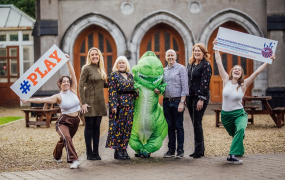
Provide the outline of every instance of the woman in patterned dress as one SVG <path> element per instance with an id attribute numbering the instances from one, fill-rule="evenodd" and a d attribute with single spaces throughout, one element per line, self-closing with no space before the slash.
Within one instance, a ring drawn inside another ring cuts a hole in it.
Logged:
<path id="1" fill-rule="evenodd" d="M 110 75 L 108 79 L 109 93 L 109 130 L 106 144 L 106 148 L 110 148 L 115 149 L 114 158 L 117 159 L 130 159 L 129 155 L 128 155 L 126 150 L 128 146 L 130 136 L 132 127 L 134 111 L 133 105 L 134 99 L 138 98 L 138 93 L 134 89 L 134 82 L 133 77 L 131 73 L 129 73 L 130 69 L 130 66 L 126 57 L 124 56 L 119 56 L 115 62 L 114 66 L 112 70 L 113 71 Z"/>
<path id="2" fill-rule="evenodd" d="M 197 158 L 204 156 L 205 147 L 204 146 L 204 141 L 202 123 L 203 116 L 209 101 L 209 87 L 212 73 L 212 69 L 210 63 L 210 55 L 207 49 L 202 43 L 199 43 L 194 45 L 191 57 L 187 66 L 188 74 L 189 96 L 186 97 L 186 101 L 188 109 L 192 122 L 194 129 L 195 150 L 193 154 L 190 154 L 190 157 Z"/>

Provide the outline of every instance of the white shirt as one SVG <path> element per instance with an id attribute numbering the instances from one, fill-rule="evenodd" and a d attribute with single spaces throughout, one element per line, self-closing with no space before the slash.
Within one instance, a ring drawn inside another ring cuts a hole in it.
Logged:
<path id="1" fill-rule="evenodd" d="M 231 80 L 229 80 L 223 89 L 223 97 L 222 110 L 225 111 L 231 111 L 241 109 L 243 108 L 242 101 L 243 95 L 244 97 L 244 93 L 242 90 L 240 86 L 237 90 L 238 84 L 234 84 L 233 85 Z"/>

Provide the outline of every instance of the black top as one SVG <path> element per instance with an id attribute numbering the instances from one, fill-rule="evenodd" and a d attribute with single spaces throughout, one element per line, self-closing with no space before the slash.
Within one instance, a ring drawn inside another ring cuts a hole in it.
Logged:
<path id="1" fill-rule="evenodd" d="M 187 67 L 188 71 L 188 75 L 189 95 L 191 96 L 197 96 L 201 99 L 207 100 L 208 98 L 209 100 L 209 87 L 212 73 L 212 69 L 210 63 L 204 59 L 197 65 L 196 66 L 194 62 L 192 65 L 188 64 Z"/>

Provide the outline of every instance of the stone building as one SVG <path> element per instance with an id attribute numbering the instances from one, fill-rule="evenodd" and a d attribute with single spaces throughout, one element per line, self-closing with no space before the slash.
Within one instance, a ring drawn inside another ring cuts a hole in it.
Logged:
<path id="1" fill-rule="evenodd" d="M 211 102 L 222 102 L 221 92 L 222 86 L 222 81 L 218 74 L 213 58 L 212 41 L 216 36 L 219 26 L 279 41 L 276 53 L 276 61 L 258 76 L 251 87 L 247 91 L 246 95 L 271 95 L 284 106 L 285 81 L 283 68 L 285 64 L 285 35 L 285 4 L 284 0 L 155 0 L 47 0 L 36 0 L 36 23 L 33 34 L 35 46 L 35 61 L 54 44 L 58 45 L 64 52 L 70 54 L 77 78 L 79 79 L 81 68 L 85 63 L 87 50 L 91 47 L 98 47 L 103 53 L 106 71 L 110 73 L 116 57 L 124 54 L 129 60 L 131 66 L 136 64 L 142 54 L 148 50 L 153 50 L 165 66 L 165 51 L 170 48 L 174 49 L 177 53 L 179 63 L 186 65 L 192 53 L 193 44 L 200 42 L 206 45 L 211 55 L 213 74 L 210 87 L 211 95 Z M 234 64 L 240 64 L 245 69 L 246 77 L 263 63 L 229 54 L 222 54 L 225 68 L 229 71 Z M 58 91 L 55 82 L 60 75 L 68 73 L 67 67 L 64 67 L 55 75 L 38 91 L 36 95 L 49 95 Z"/>

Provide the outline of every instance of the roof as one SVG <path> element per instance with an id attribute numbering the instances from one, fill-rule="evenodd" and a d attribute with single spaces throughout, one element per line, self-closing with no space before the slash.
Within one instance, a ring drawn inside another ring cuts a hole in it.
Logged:
<path id="1" fill-rule="evenodd" d="M 33 28 L 35 21 L 36 20 L 32 18 L 16 7 L 14 5 L 10 4 L 11 5 L 0 5 L 0 28 L 17 28 L 28 27 Z"/>

